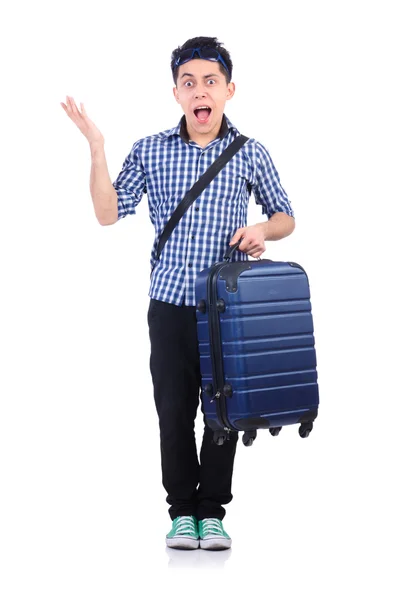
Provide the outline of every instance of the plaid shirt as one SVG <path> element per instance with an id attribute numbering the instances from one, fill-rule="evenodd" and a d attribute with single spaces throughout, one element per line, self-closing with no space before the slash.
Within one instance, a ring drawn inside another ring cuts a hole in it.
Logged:
<path id="1" fill-rule="evenodd" d="M 219 137 L 203 148 L 188 138 L 185 116 L 177 127 L 137 141 L 123 163 L 122 169 L 113 185 L 118 195 L 118 219 L 135 213 L 143 194 L 147 194 L 150 218 L 154 226 L 155 236 L 150 262 L 153 269 L 149 292 L 151 298 L 178 305 L 195 305 L 195 280 L 198 273 L 216 262 L 221 261 L 232 237 L 238 228 L 247 226 L 248 201 L 252 190 L 257 204 L 262 205 L 262 211 L 269 219 L 276 211 L 295 216 L 269 154 L 262 144 L 250 138 L 194 202 L 179 222 L 163 249 L 159 261 L 155 260 L 157 243 L 166 224 L 177 206 L 195 182 L 239 133 L 229 120 L 224 116 Z M 230 260 L 248 260 L 248 254 L 236 251 Z"/>

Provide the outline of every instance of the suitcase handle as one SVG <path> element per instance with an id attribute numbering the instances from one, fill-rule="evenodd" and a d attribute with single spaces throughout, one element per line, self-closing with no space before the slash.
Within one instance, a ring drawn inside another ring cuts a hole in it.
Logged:
<path id="1" fill-rule="evenodd" d="M 237 249 L 240 244 L 242 240 L 242 237 L 240 240 L 228 249 L 224 256 L 224 260 L 229 261 L 234 251 L 237 250 Z"/>
<path id="2" fill-rule="evenodd" d="M 224 260 L 229 261 L 230 261 L 231 256 L 233 253 L 239 246 L 243 238 L 241 238 L 237 243 L 230 247 L 224 256 Z M 262 257 L 258 257 L 257 260 L 260 261 Z"/>

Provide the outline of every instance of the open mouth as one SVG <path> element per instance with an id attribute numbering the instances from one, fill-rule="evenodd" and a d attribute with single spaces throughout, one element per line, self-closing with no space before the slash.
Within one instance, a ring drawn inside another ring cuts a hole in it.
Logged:
<path id="1" fill-rule="evenodd" d="M 206 123 L 208 120 L 212 111 L 213 110 L 209 107 L 205 105 L 198 107 L 194 110 L 194 113 L 197 119 L 200 123 Z"/>

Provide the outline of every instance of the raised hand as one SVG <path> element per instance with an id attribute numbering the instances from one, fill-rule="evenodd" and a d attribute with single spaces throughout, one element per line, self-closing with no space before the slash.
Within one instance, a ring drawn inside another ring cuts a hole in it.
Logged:
<path id="1" fill-rule="evenodd" d="M 80 103 L 81 110 L 78 109 L 74 100 L 72 97 L 66 96 L 66 104 L 61 102 L 61 105 L 68 116 L 74 122 L 81 132 L 86 138 L 90 144 L 95 143 L 104 143 L 104 138 L 102 134 L 96 126 L 90 119 L 85 111 L 84 104 Z"/>

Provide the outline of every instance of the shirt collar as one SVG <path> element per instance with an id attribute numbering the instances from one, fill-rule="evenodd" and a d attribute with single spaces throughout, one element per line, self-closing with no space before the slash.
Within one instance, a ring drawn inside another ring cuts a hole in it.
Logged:
<path id="1" fill-rule="evenodd" d="M 187 130 L 186 119 L 185 114 L 181 119 L 178 125 L 174 128 L 169 130 L 166 137 L 170 137 L 174 135 L 179 135 L 185 143 L 189 143 L 189 138 Z M 237 131 L 237 129 L 225 115 L 223 115 L 222 123 L 218 137 L 221 140 L 225 138 L 229 131 L 233 129 Z"/>

